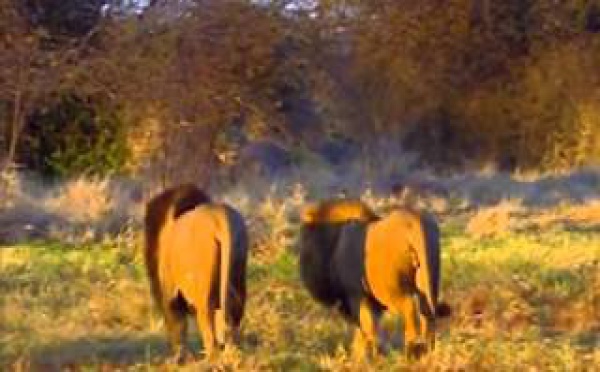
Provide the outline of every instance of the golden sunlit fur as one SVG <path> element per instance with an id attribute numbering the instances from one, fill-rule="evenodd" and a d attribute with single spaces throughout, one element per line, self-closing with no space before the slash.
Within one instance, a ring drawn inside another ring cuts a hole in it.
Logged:
<path id="1" fill-rule="evenodd" d="M 144 223 L 145 243 L 144 255 L 148 278 L 151 288 L 152 294 L 157 306 L 162 309 L 162 297 L 158 275 L 159 234 L 171 209 L 174 209 L 175 218 L 194 208 L 198 205 L 210 202 L 209 196 L 193 184 L 183 184 L 164 190 L 155 196 L 147 203 Z"/>
<path id="2" fill-rule="evenodd" d="M 216 345 L 222 345 L 232 337 L 236 337 L 244 311 L 246 296 L 246 275 L 248 240 L 246 226 L 242 216 L 232 208 L 223 204 L 203 203 L 177 217 L 178 202 L 174 202 L 164 209 L 164 217 L 156 235 L 150 237 L 157 239 L 154 243 L 156 262 L 154 267 L 148 266 L 149 272 L 153 270 L 158 288 L 154 293 L 160 295 L 157 299 L 165 317 L 167 331 L 177 360 L 181 361 L 185 354 L 186 314 L 195 314 L 202 337 L 206 355 L 211 357 Z M 147 234 L 147 246 L 153 245 Z M 152 212 L 153 208 L 148 208 L 148 213 Z"/>
<path id="3" fill-rule="evenodd" d="M 358 326 L 355 336 L 354 352 L 361 355 L 370 350 L 375 352 L 382 343 L 379 339 L 379 319 L 382 311 L 386 309 L 405 318 L 405 341 L 408 355 L 416 353 L 422 348 L 417 341 L 420 332 L 425 337 L 430 348 L 434 346 L 435 316 L 446 315 L 438 312 L 438 298 L 440 274 L 439 231 L 435 221 L 429 216 L 405 209 L 396 209 L 380 220 L 366 205 L 358 201 L 342 200 L 313 205 L 303 209 L 300 246 L 300 271 L 304 284 L 315 299 L 326 306 L 335 306 L 350 321 Z M 418 315 L 420 323 L 417 331 L 416 319 Z"/>
<path id="4" fill-rule="evenodd" d="M 354 220 L 367 221 L 372 221 L 377 219 L 377 215 L 364 203 L 359 200 L 351 199 L 334 199 L 308 205 L 303 208 L 301 212 L 301 220 L 304 225 L 311 224 L 326 223 L 330 224 L 335 223 L 343 223 Z"/>
<path id="5" fill-rule="evenodd" d="M 380 220 L 367 225 L 365 248 L 365 272 L 368 285 L 368 292 L 383 306 L 394 314 L 401 315 L 404 319 L 404 341 L 408 355 L 418 354 L 422 348 L 418 342 L 419 335 L 423 337 L 429 350 L 434 349 L 435 333 L 435 318 L 448 315 L 449 307 L 438 304 L 440 277 L 440 232 L 436 221 L 429 215 L 406 209 L 396 209 Z M 343 237 L 346 233 L 342 232 L 341 244 L 353 244 L 350 240 L 353 236 Z"/>

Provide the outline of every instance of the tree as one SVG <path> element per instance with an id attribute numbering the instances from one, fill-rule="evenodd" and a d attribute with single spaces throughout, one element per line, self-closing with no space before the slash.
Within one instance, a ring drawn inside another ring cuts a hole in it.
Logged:
<path id="1" fill-rule="evenodd" d="M 67 38 L 79 38 L 84 37 L 90 33 L 99 23 L 102 17 L 102 13 L 103 7 L 107 6 L 112 1 L 108 0 L 24 0 L 20 9 L 22 14 L 28 22 L 34 28 L 43 28 L 49 36 L 56 39 Z"/>
<path id="2" fill-rule="evenodd" d="M 268 7 L 248 1 L 189 1 L 184 12 L 175 4 L 159 2 L 141 17 L 115 20 L 102 33 L 100 40 L 101 48 L 93 53 L 88 70 L 100 89 L 111 92 L 129 115 L 137 117 L 137 123 L 144 123 L 144 116 L 155 116 L 160 124 L 160 149 L 158 161 L 153 162 L 167 178 L 189 179 L 195 181 L 206 180 L 215 160 L 219 139 L 231 126 L 240 125 L 248 136 L 260 136 L 285 132 L 284 119 L 278 105 L 281 87 L 295 83 L 299 76 L 294 70 L 294 54 L 284 51 L 290 44 L 290 32 L 281 15 Z"/>
<path id="3" fill-rule="evenodd" d="M 48 73 L 47 67 L 55 67 L 55 55 L 42 51 L 40 34 L 33 30 L 20 15 L 11 0 L 3 0 L 0 9 L 0 100 L 5 108 L 3 117 L 4 151 L 5 165 L 10 164 L 14 159 L 20 134 L 23 129 L 26 117 L 31 111 L 33 107 L 55 87 L 54 75 Z"/>
<path id="4" fill-rule="evenodd" d="M 49 42 L 49 30 L 59 32 L 52 27 L 47 29 L 41 26 L 45 21 L 50 8 L 30 8 L 39 2 L 28 2 L 24 5 L 13 0 L 0 0 L 0 109 L 0 122 L 2 129 L 4 166 L 8 166 L 14 161 L 21 135 L 28 117 L 36 110 L 40 110 L 60 96 L 59 92 L 75 88 L 78 69 L 84 59 L 82 57 L 87 51 L 89 39 L 85 38 L 73 42 L 59 43 Z M 71 30 L 70 25 L 64 30 Z M 92 2 L 97 6 L 99 2 Z"/>

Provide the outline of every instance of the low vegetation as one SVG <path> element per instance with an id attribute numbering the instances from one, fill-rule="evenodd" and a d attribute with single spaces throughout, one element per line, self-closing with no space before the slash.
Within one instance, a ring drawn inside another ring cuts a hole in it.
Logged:
<path id="1" fill-rule="evenodd" d="M 585 371 L 600 361 L 600 251 L 598 202 L 572 203 L 547 207 L 531 207 L 512 200 L 485 208 L 464 208 L 464 203 L 448 200 L 446 209 L 439 212 L 443 230 L 443 296 L 454 308 L 453 316 L 441 323 L 436 351 L 415 363 L 403 358 L 400 335 L 393 335 L 391 343 L 395 346 L 388 355 L 358 363 L 351 358 L 349 347 L 351 331 L 337 315 L 317 305 L 302 287 L 297 276 L 297 261 L 292 249 L 298 231 L 293 211 L 308 198 L 300 186 L 281 196 L 272 191 L 269 198 L 259 200 L 232 192 L 224 197 L 239 205 L 248 217 L 253 240 L 249 277 L 249 297 L 241 347 L 226 349 L 215 366 L 199 359 L 185 367 L 190 370 L 217 368 L 228 370 L 511 370 L 520 369 Z M 38 241 L 8 244 L 0 249 L 0 280 L 2 319 L 0 326 L 0 357 L 2 368 L 21 370 L 84 369 L 169 370 L 177 368 L 168 363 L 169 352 L 161 318 L 152 305 L 143 265 L 139 233 L 134 222 L 131 230 L 115 238 L 73 243 L 54 243 L 46 237 Z M 383 212 L 401 200 L 364 193 L 363 198 Z M 189 339 L 194 351 L 202 349 L 195 329 Z M 398 324 L 397 320 L 387 316 L 384 323 L 388 329 Z M 497 219 L 487 217 L 497 214 L 504 216 Z"/>

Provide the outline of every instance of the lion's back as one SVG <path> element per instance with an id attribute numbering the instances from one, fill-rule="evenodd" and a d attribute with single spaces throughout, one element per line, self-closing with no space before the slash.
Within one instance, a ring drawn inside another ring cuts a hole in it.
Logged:
<path id="1" fill-rule="evenodd" d="M 162 280 L 181 290 L 186 299 L 195 288 L 204 288 L 204 291 L 215 291 L 220 260 L 220 245 L 222 238 L 222 225 L 227 223 L 227 212 L 220 204 L 202 204 L 180 216 L 175 222 L 164 238 L 166 242 L 160 253 L 160 273 Z"/>
<path id="2" fill-rule="evenodd" d="M 221 203 L 210 203 L 200 205 L 184 214 L 177 220 L 171 233 L 170 240 L 174 242 L 171 253 L 190 261 L 198 260 L 197 256 L 207 255 L 207 250 L 214 250 L 227 233 L 229 239 L 236 250 L 246 251 L 248 243 L 247 228 L 244 218 L 239 211 L 227 204 Z"/>
<path id="3" fill-rule="evenodd" d="M 199 205 L 211 202 L 209 196 L 203 191 L 194 185 L 190 184 L 183 184 L 165 190 L 158 194 L 147 202 L 144 224 L 147 243 L 147 249 L 158 249 L 155 245 L 158 235 L 168 216 L 169 212 L 173 209 L 173 218 L 177 218 Z"/>
<path id="4" fill-rule="evenodd" d="M 375 220 L 378 216 L 363 202 L 356 199 L 332 199 L 317 203 L 309 204 L 302 209 L 301 218 L 303 224 L 320 223 L 343 223 L 352 220 L 359 220 L 364 221 Z"/>

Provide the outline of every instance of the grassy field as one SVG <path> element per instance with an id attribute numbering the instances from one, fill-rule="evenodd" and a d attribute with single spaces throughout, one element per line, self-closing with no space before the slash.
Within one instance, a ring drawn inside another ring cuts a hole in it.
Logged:
<path id="1" fill-rule="evenodd" d="M 399 347 L 385 355 L 363 363 L 354 362 L 349 354 L 350 330 L 336 315 L 316 305 L 301 286 L 297 277 L 296 258 L 285 246 L 254 250 L 250 261 L 249 298 L 240 349 L 226 349 L 215 366 L 200 360 L 184 367 L 191 370 L 215 368 L 227 370 L 419 370 L 510 371 L 514 370 L 577 371 L 592 370 L 600 364 L 600 243 L 599 230 L 567 225 L 535 226 L 482 237 L 466 232 L 464 220 L 457 217 L 443 219 L 443 280 L 442 295 L 453 307 L 453 316 L 441 323 L 436 351 L 415 363 L 405 360 Z M 114 242 L 72 246 L 44 242 L 0 247 L 0 302 L 0 369 L 19 370 L 172 370 L 177 368 L 167 363 L 168 349 L 160 317 L 152 307 L 138 244 Z M 201 347 L 193 326 L 189 342 L 196 351 Z M 386 324 L 389 328 L 398 322 L 386 317 Z"/>

